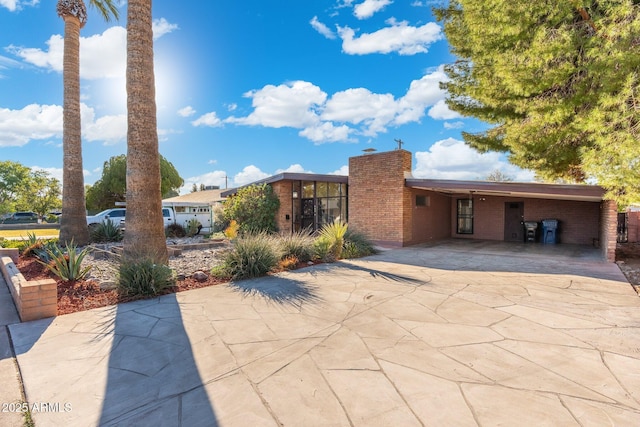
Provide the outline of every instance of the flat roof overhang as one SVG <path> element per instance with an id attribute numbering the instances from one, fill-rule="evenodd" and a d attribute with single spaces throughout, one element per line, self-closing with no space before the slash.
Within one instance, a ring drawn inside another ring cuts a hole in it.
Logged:
<path id="1" fill-rule="evenodd" d="M 239 188 L 243 188 L 252 185 L 269 184 L 284 180 L 299 181 L 317 181 L 326 182 L 343 183 L 348 184 L 348 176 L 341 175 L 325 174 L 297 173 L 289 172 L 286 172 L 278 174 L 251 183 L 237 188 L 233 188 L 222 192 L 221 197 L 227 197 L 235 194 Z"/>
<path id="2" fill-rule="evenodd" d="M 463 181 L 407 178 L 404 184 L 410 188 L 432 191 L 452 196 L 463 195 L 476 195 L 521 198 L 529 198 L 599 202 L 604 200 L 605 191 L 602 187 L 593 185 L 527 183 L 515 182 Z"/>

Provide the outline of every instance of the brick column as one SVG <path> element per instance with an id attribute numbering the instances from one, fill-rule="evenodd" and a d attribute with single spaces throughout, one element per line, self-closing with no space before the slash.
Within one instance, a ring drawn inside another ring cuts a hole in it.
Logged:
<path id="1" fill-rule="evenodd" d="M 349 226 L 355 230 L 364 234 L 376 244 L 391 247 L 400 247 L 411 240 L 412 226 L 411 191 L 405 187 L 405 175 L 411 171 L 412 163 L 412 154 L 405 150 L 396 150 L 388 152 L 370 154 L 349 158 Z"/>
<path id="2" fill-rule="evenodd" d="M 617 240 L 617 206 L 614 201 L 606 200 L 601 203 L 600 234 L 600 242 L 603 255 L 603 258 L 609 262 L 615 262 L 615 255 Z"/>

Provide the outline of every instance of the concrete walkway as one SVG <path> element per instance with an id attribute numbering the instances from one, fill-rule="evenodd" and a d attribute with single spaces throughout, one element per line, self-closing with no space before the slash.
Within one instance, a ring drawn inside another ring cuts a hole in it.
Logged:
<path id="1" fill-rule="evenodd" d="M 640 300 L 615 264 L 601 263 L 588 252 L 526 247 L 450 242 L 438 246 L 398 249 L 360 260 L 321 265 L 280 275 L 207 288 L 112 307 L 8 326 L 36 426 L 138 425 L 143 426 L 421 426 L 529 426 L 640 426 Z M 7 414 L 0 413 L 0 425 L 6 425 Z"/>

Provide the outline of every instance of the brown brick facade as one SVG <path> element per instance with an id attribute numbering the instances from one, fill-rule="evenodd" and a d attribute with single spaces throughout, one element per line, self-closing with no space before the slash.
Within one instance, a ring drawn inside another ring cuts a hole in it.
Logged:
<path id="1" fill-rule="evenodd" d="M 606 200 L 601 203 L 600 243 L 604 258 L 610 262 L 615 262 L 615 253 L 617 242 L 617 206 L 615 202 Z"/>
<path id="2" fill-rule="evenodd" d="M 292 212 L 292 182 L 288 180 L 284 180 L 271 184 L 274 192 L 278 197 L 280 202 L 280 206 L 276 214 L 276 224 L 280 233 L 290 233 L 292 230 L 292 220 L 291 216 Z"/>
<path id="3" fill-rule="evenodd" d="M 377 244 L 393 247 L 400 247 L 413 241 L 412 235 L 414 228 L 412 220 L 412 191 L 405 186 L 405 173 L 410 173 L 412 164 L 412 156 L 410 152 L 403 150 L 395 150 L 388 152 L 371 154 L 349 158 L 349 225 L 355 230 L 364 234 Z"/>

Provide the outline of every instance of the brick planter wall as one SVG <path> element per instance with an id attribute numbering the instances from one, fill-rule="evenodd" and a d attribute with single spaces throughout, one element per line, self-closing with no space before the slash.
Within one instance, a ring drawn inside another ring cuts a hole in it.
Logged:
<path id="1" fill-rule="evenodd" d="M 19 271 L 14 262 L 17 258 L 17 248 L 14 252 L 9 249 L 2 249 L 0 252 L 1 259 L 0 266 L 4 278 L 12 296 L 21 320 L 28 321 L 57 316 L 57 283 L 52 279 L 48 279 L 36 281 L 27 281 Z"/>

